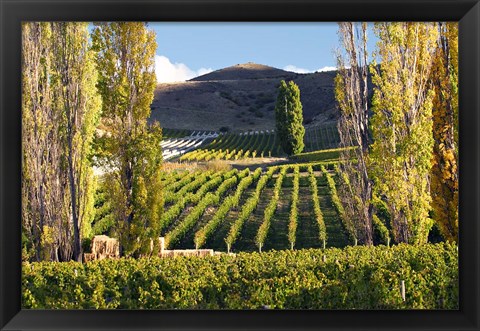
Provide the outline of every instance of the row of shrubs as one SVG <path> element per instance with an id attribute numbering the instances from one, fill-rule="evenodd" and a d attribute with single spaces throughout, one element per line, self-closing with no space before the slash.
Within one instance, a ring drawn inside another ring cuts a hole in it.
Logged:
<path id="1" fill-rule="evenodd" d="M 203 246 L 206 242 L 209 237 L 213 234 L 215 230 L 225 218 L 227 214 L 232 208 L 237 207 L 240 202 L 240 198 L 244 193 L 247 188 L 258 179 L 262 172 L 261 168 L 257 168 L 251 175 L 248 168 L 244 170 L 245 176 L 241 178 L 241 180 L 236 187 L 235 191 L 230 195 L 225 197 L 222 202 L 218 207 L 213 217 L 199 230 L 195 234 L 194 239 L 195 245 L 197 249 Z"/>
<path id="2" fill-rule="evenodd" d="M 228 134 L 222 135 L 206 146 L 187 153 L 180 157 L 180 161 L 200 161 L 223 160 L 237 160 L 252 157 L 267 157 L 283 155 L 275 133 L 265 133 L 245 134 Z"/>
<path id="3" fill-rule="evenodd" d="M 328 149 L 320 150 L 309 152 L 302 153 L 289 157 L 293 160 L 300 162 L 310 162 L 315 161 L 332 162 L 340 160 L 341 153 L 345 148 L 335 148 L 333 149 Z M 351 150 L 356 147 L 348 147 L 347 149 Z"/>
<path id="4" fill-rule="evenodd" d="M 390 247 L 382 246 L 367 247 L 359 246 L 344 248 L 272 251 L 261 253 L 240 253 L 235 256 L 224 255 L 201 258 L 197 257 L 104 260 L 89 262 L 85 264 L 74 262 L 57 263 L 53 262 L 23 263 L 22 302 L 23 308 L 52 309 L 246 309 L 273 308 L 318 309 L 458 309 L 458 251 L 456 245 L 448 243 L 414 246 L 403 244 Z M 405 301 L 402 297 L 400 286 L 403 280 L 405 285 Z"/>
<path id="5" fill-rule="evenodd" d="M 262 223 L 258 229 L 257 234 L 255 238 L 255 242 L 260 252 L 267 237 L 271 222 L 276 211 L 281 192 L 283 180 L 287 170 L 287 168 L 283 167 L 278 175 L 274 186 L 273 195 L 270 201 L 264 210 L 263 219 Z"/>
<path id="6" fill-rule="evenodd" d="M 240 235 L 245 223 L 255 209 L 256 209 L 261 197 L 261 194 L 274 172 L 279 169 L 276 167 L 270 167 L 268 171 L 263 175 L 259 179 L 256 186 L 254 193 L 246 200 L 241 209 L 236 219 L 231 226 L 225 241 L 227 245 L 227 251 L 230 251 L 231 247 L 237 240 Z"/>
<path id="7" fill-rule="evenodd" d="M 295 167 L 294 170 L 293 182 L 293 186 L 290 210 L 289 218 L 288 233 L 288 240 L 292 249 L 293 249 L 296 241 L 296 232 L 298 225 L 298 211 L 299 189 L 299 167 Z"/>

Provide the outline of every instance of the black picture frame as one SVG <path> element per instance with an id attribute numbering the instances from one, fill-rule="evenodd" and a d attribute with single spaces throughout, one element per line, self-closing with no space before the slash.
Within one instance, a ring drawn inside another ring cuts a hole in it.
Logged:
<path id="1" fill-rule="evenodd" d="M 0 0 L 1 26 L 1 46 L 0 177 L 0 236 L 0 326 L 2 330 L 137 330 L 286 330 L 315 329 L 382 330 L 386 329 L 445 330 L 480 330 L 479 306 L 480 288 L 479 259 L 480 173 L 480 83 L 480 5 L 478 0 L 379 1 L 371 0 L 289 0 L 139 0 L 102 1 L 88 0 Z M 459 249 L 460 309 L 456 311 L 417 310 L 413 311 L 263 311 L 223 310 L 215 311 L 177 310 L 157 311 L 119 310 L 113 311 L 21 310 L 20 289 L 21 262 L 20 239 L 21 114 L 21 62 L 21 21 L 52 21 L 68 21 L 331 21 L 459 21 L 459 35 L 460 170 L 460 240 Z"/>

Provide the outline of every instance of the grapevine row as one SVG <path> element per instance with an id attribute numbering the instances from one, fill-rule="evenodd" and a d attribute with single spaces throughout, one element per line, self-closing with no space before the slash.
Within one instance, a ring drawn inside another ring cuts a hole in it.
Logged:
<path id="1" fill-rule="evenodd" d="M 242 179 L 250 174 L 250 172 L 248 168 L 241 172 L 235 171 L 236 176 L 230 177 L 232 178 L 228 178 L 218 187 L 217 192 L 217 194 L 222 195 L 231 188 L 237 183 L 238 179 Z"/>
<path id="2" fill-rule="evenodd" d="M 205 185 L 200 189 L 209 188 L 196 193 L 189 201 L 191 203 L 197 203 L 186 217 L 173 229 L 165 235 L 165 246 L 167 247 L 176 242 L 190 230 L 194 224 L 198 221 L 209 205 L 218 204 L 221 198 L 226 191 L 238 181 L 238 176 L 233 176 L 239 172 L 235 169 L 228 172 L 222 176 L 216 178 L 223 182 L 214 193 L 209 192 L 204 194 L 214 186 Z M 246 170 L 241 172 L 239 176 L 243 176 L 247 174 Z"/>
<path id="3" fill-rule="evenodd" d="M 199 188 L 192 198 L 191 203 L 196 203 L 208 192 L 214 188 L 222 185 L 224 181 L 229 179 L 239 172 L 238 171 L 237 168 L 222 174 L 221 172 L 217 173 L 218 175 L 214 177 Z M 229 188 L 222 187 L 222 190 L 225 190 Z"/>
<path id="4" fill-rule="evenodd" d="M 205 183 L 211 177 L 213 172 L 209 171 L 209 172 L 198 173 L 192 174 L 192 176 L 184 181 L 187 183 L 179 183 L 178 186 L 179 190 L 177 192 L 173 191 L 167 191 L 164 198 L 165 203 L 175 202 L 182 197 L 188 193 L 193 191 Z M 218 173 L 212 175 L 215 177 L 219 175 Z"/>
<path id="5" fill-rule="evenodd" d="M 177 179 L 179 180 L 174 180 L 172 181 L 167 179 L 165 182 L 165 190 L 168 191 L 174 192 L 176 191 L 193 180 L 194 180 L 197 175 L 198 177 L 199 172 L 188 172 L 186 171 L 182 173 L 182 175 Z M 176 178 L 176 176 L 173 177 Z"/>
<path id="6" fill-rule="evenodd" d="M 218 208 L 215 214 L 211 220 L 198 231 L 195 234 L 194 240 L 196 248 L 197 249 L 203 246 L 209 237 L 217 227 L 224 219 L 230 209 L 235 206 L 238 206 L 241 197 L 243 193 L 251 184 L 254 180 L 255 173 L 260 173 L 262 169 L 258 168 L 257 170 L 260 170 L 249 176 L 242 178 L 236 189 L 235 193 L 233 195 L 226 197 L 222 204 Z"/>
<path id="7" fill-rule="evenodd" d="M 356 243 L 357 240 L 353 226 L 353 224 L 349 221 L 347 217 L 343 206 L 338 195 L 336 188 L 335 182 L 333 178 L 323 165 L 321 167 L 323 175 L 327 178 L 327 184 L 329 188 L 332 202 L 336 211 L 345 229 L 349 235 L 353 238 Z"/>
<path id="8" fill-rule="evenodd" d="M 165 245 L 167 246 L 177 241 L 198 221 L 205 211 L 206 208 L 211 205 L 218 204 L 224 193 L 226 192 L 236 184 L 239 179 L 241 179 L 249 174 L 248 169 L 238 173 L 237 168 L 226 173 L 219 177 L 214 178 L 212 181 L 208 182 L 199 189 L 197 193 L 189 196 L 188 203 L 197 203 L 183 221 L 178 224 L 175 228 L 165 235 Z M 207 192 L 219 183 L 221 183 L 218 187 L 215 193 Z M 216 183 L 214 185 L 209 183 Z"/>
<path id="9" fill-rule="evenodd" d="M 243 135 L 233 134 L 229 135 L 225 135 L 217 139 L 203 149 L 198 149 L 182 156 L 179 160 L 186 161 L 204 161 L 224 159 L 228 160 L 262 156 L 260 157 L 264 157 L 281 154 L 281 150 L 278 145 L 278 140 L 274 133 L 259 133 L 251 135 L 247 134 Z"/>
<path id="10" fill-rule="evenodd" d="M 296 232 L 298 224 L 298 208 L 299 186 L 299 168 L 295 167 L 294 169 L 293 186 L 291 206 L 289 218 L 288 237 L 289 242 L 292 250 L 293 249 L 296 241 Z"/>
<path id="11" fill-rule="evenodd" d="M 268 172 L 259 179 L 254 193 L 245 203 L 242 208 L 238 217 L 235 221 L 231 227 L 229 232 L 225 240 L 227 247 L 227 251 L 229 252 L 231 247 L 236 241 L 242 229 L 245 222 L 257 206 L 260 198 L 260 195 L 273 173 L 277 168 L 275 167 L 271 167 Z"/>
<path id="12" fill-rule="evenodd" d="M 190 173 L 186 172 L 187 171 L 179 171 L 181 172 L 175 171 L 170 173 L 164 172 L 162 172 L 162 184 L 165 188 L 166 187 L 180 180 Z"/>
<path id="13" fill-rule="evenodd" d="M 324 221 L 322 212 L 320 208 L 317 181 L 312 166 L 309 166 L 308 169 L 309 175 L 309 179 L 312 195 L 312 199 L 314 211 L 315 218 L 317 222 L 319 233 L 319 240 L 323 243 L 323 247 L 325 250 L 327 237 L 326 231 L 326 227 Z"/>
<path id="14" fill-rule="evenodd" d="M 146 259 L 106 259 L 85 263 L 72 262 L 66 263 L 44 262 L 22 263 L 22 309 L 141 309 L 256 309 L 266 304 L 272 309 L 364 309 L 368 310 L 413 309 L 459 310 L 459 300 L 458 245 L 448 242 L 439 244 L 382 246 L 367 246 L 289 251 L 273 251 L 262 253 L 242 253 L 235 256 L 199 257 L 172 259 L 153 257 Z M 401 280 L 405 282 L 406 296 L 403 300 L 400 289 Z"/>
<path id="15" fill-rule="evenodd" d="M 258 230 L 255 242 L 258 247 L 260 252 L 261 252 L 264 243 L 268 233 L 270 227 L 271 221 L 276 210 L 279 198 L 283 180 L 287 170 L 287 168 L 283 167 L 277 178 L 274 188 L 273 196 L 271 200 L 264 210 L 264 214 L 263 221 Z"/>
<path id="16" fill-rule="evenodd" d="M 219 200 L 219 196 L 213 193 L 208 192 L 198 203 L 190 212 L 183 221 L 178 224 L 172 231 L 168 232 L 165 236 L 165 247 L 168 247 L 173 244 L 177 242 L 181 237 L 185 235 L 198 220 L 203 214 L 206 208 L 210 205 L 216 204 Z"/>
<path id="17" fill-rule="evenodd" d="M 207 176 L 211 173 L 207 172 L 198 177 L 198 182 L 201 182 L 203 185 L 199 188 L 195 194 L 191 193 L 192 188 L 197 187 L 196 180 L 190 184 L 185 185 L 182 189 L 180 189 L 176 195 L 175 202 L 167 211 L 163 213 L 161 220 L 161 228 L 164 229 L 170 225 L 182 212 L 188 204 L 194 202 L 198 202 L 203 195 L 209 190 L 216 185 L 223 181 L 222 173 L 220 172 L 215 174 L 210 181 L 207 181 Z M 225 175 L 230 178 L 234 173 L 230 172 Z"/>

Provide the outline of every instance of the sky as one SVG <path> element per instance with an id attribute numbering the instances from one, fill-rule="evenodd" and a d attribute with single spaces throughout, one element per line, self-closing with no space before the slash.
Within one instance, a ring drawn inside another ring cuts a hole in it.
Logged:
<path id="1" fill-rule="evenodd" d="M 243 23 L 223 22 L 208 23 L 198 22 L 155 22 L 148 24 L 150 29 L 155 30 L 157 39 L 156 64 L 157 82 L 163 82 L 184 81 L 203 74 L 237 64 L 252 62 L 299 73 L 334 70 L 336 66 L 334 52 L 338 46 L 337 23 L 293 23 L 288 22 L 274 23 L 259 23 L 247 22 Z M 368 46 L 373 49 L 374 41 L 372 37 Z"/>

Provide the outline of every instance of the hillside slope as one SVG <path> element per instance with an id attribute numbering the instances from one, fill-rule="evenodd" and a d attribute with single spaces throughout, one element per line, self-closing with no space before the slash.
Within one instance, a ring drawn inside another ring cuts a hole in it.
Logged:
<path id="1" fill-rule="evenodd" d="M 296 74 L 294 73 L 269 66 L 249 62 L 244 64 L 239 64 L 218 70 L 209 73 L 204 75 L 193 78 L 191 81 L 200 81 L 223 80 L 234 80 L 253 79 L 276 78 L 288 77 Z"/>
<path id="2" fill-rule="evenodd" d="M 179 129 L 199 129 L 216 131 L 223 127 L 227 127 L 233 131 L 274 129 L 274 107 L 276 99 L 277 89 L 280 80 L 292 80 L 300 86 L 305 124 L 334 122 L 338 117 L 338 112 L 335 108 L 334 91 L 334 79 L 336 71 L 307 74 L 299 74 L 253 63 L 247 63 L 233 66 L 212 72 L 185 82 L 158 84 L 156 91 L 150 120 L 158 120 L 163 127 Z"/>

